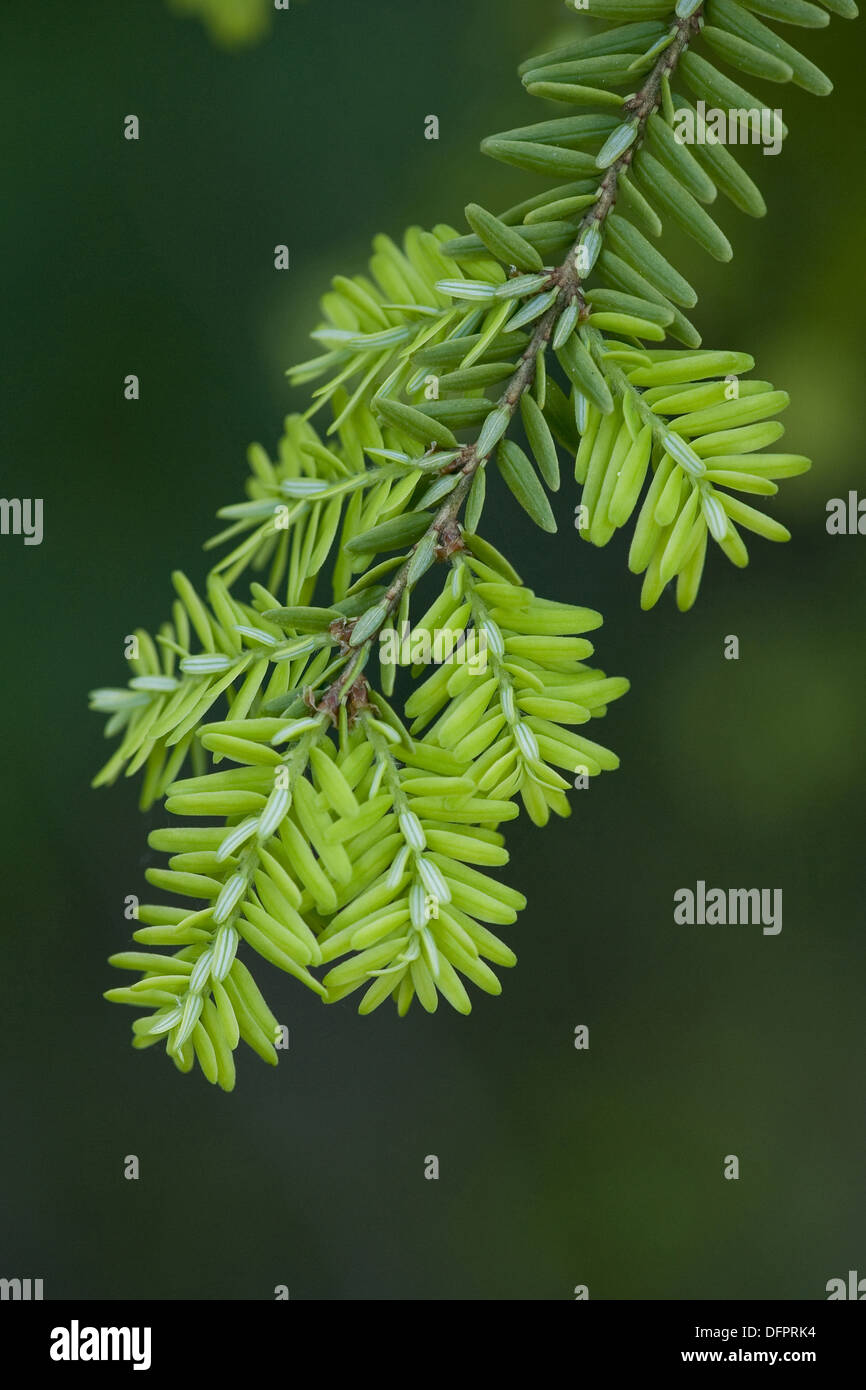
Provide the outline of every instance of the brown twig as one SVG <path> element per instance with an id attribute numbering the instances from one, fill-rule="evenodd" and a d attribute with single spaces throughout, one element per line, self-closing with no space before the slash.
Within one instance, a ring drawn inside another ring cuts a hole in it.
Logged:
<path id="1" fill-rule="evenodd" d="M 600 182 L 598 197 L 581 220 L 576 238 L 562 264 L 550 272 L 548 284 L 560 287 L 557 298 L 540 319 L 500 400 L 491 409 L 507 409 L 510 423 L 526 391 L 534 384 L 539 353 L 547 350 L 562 312 L 577 299 L 581 317 L 587 312 L 581 291 L 586 273 L 580 269 L 579 250 L 585 233 L 594 224 L 602 226 L 617 202 L 620 175 L 630 167 L 644 137 L 649 116 L 658 108 L 663 78 L 670 76 L 701 25 L 702 5 L 690 17 L 676 21 L 676 33 L 668 46 L 663 50 L 641 89 L 623 103 L 622 111 L 638 121 L 636 137 L 627 150 L 610 165 Z M 443 468 L 442 472 L 460 472 L 460 479 L 433 519 L 425 535 L 414 545 L 381 601 L 384 611 L 379 627 L 360 644 L 356 651 L 369 653 L 371 645 L 400 602 L 407 584 L 412 555 L 420 544 L 431 535 L 435 538 L 436 559 L 447 559 L 463 547 L 458 517 L 478 469 L 487 463 L 491 451 L 481 456 L 473 443 L 462 448 L 457 458 Z M 359 680 L 359 663 L 355 661 L 331 685 L 317 706 L 333 713 Z"/>

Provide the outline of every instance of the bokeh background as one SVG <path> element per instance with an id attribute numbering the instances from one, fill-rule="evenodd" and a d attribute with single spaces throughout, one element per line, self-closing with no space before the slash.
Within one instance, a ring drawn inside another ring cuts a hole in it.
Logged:
<path id="1" fill-rule="evenodd" d="M 714 553 L 696 610 L 682 618 L 668 598 L 644 616 L 621 540 L 596 553 L 577 540 L 569 485 L 556 498 L 560 534 L 542 537 L 506 496 L 487 503 L 487 534 L 506 547 L 536 591 L 603 609 L 599 662 L 634 685 L 597 734 L 620 752 L 623 768 L 574 797 L 574 817 L 538 833 L 522 819 L 512 827 L 510 877 L 531 899 L 509 936 L 521 957 L 499 1000 L 478 996 L 473 1015 L 356 1016 L 353 999 L 329 1008 L 265 966 L 264 988 L 292 1037 L 276 1072 L 245 1050 L 232 1097 L 127 1044 L 131 1013 L 100 999 L 115 979 L 104 958 L 129 942 L 123 897 L 145 893 L 146 829 L 130 782 L 95 793 L 88 781 L 106 755 L 99 717 L 85 712 L 89 687 L 123 682 L 122 636 L 166 615 L 173 566 L 202 577 L 216 507 L 240 498 L 248 442 L 274 447 L 286 411 L 304 407 L 283 372 L 303 356 L 329 276 L 361 269 L 373 234 L 460 218 L 469 199 L 501 208 L 544 185 L 478 155 L 483 135 L 543 116 L 515 79 L 516 63 L 571 22 L 556 0 L 296 1 L 255 44 L 232 48 L 158 0 L 44 6 L 8 0 L 0 16 L 0 83 L 4 113 L 2 494 L 45 498 L 44 544 L 2 537 L 4 847 L 0 1275 L 44 1278 L 46 1297 L 270 1299 L 280 1283 L 297 1299 L 571 1298 L 578 1283 L 605 1299 L 824 1298 L 827 1279 L 865 1269 L 862 854 L 864 537 L 826 535 L 825 502 L 862 485 L 865 196 L 859 175 L 863 30 L 846 23 L 791 34 L 837 81 L 829 100 L 778 88 L 792 137 L 778 160 L 748 152 L 771 209 L 758 225 L 718 201 L 736 260 L 722 268 L 686 248 L 682 262 L 703 293 L 695 315 L 708 344 L 753 350 L 760 375 L 791 390 L 787 447 L 815 457 L 813 473 L 783 485 L 775 511 L 796 533 L 787 548 L 755 541 L 745 574 Z M 673 891 L 696 883 L 783 888 L 784 931 L 673 925 Z M 291 246 L 291 271 L 273 270 L 273 246 Z M 141 401 L 123 401 L 126 373 L 141 376 Z M 141 118 L 139 143 L 121 138 L 126 113 Z M 739 1155 L 740 1181 L 722 1179 L 725 1155 Z M 141 1180 L 123 1180 L 125 1155 L 139 1155 Z M 441 140 L 423 139 L 426 114 L 440 116 Z M 740 636 L 740 661 L 722 659 L 727 634 Z M 423 1179 L 425 1155 L 440 1157 L 440 1181 Z M 590 1050 L 574 1050 L 576 1025 L 589 1025 Z"/>

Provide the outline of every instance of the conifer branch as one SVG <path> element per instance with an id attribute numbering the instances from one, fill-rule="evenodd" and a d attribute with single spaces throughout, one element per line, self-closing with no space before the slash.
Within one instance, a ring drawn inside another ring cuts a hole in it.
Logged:
<path id="1" fill-rule="evenodd" d="M 571 103 L 578 112 L 487 138 L 485 154 L 560 182 L 497 216 L 472 203 L 465 209 L 470 231 L 409 229 L 402 248 L 378 236 L 368 276 L 335 277 L 314 336 L 324 352 L 288 373 L 295 385 L 321 380 L 306 416 L 289 416 L 276 461 L 253 445 L 246 499 L 220 510 L 227 527 L 208 544 L 230 546 L 209 572 L 204 596 L 178 571 L 171 617 L 155 637 L 136 631 L 128 686 L 91 694 L 120 743 L 95 783 L 143 770 L 142 806 L 164 798 L 168 815 L 209 821 L 154 830 L 150 847 L 169 856 L 168 869 L 147 869 L 147 880 L 182 903 L 140 907 L 135 950 L 111 958 L 142 977 L 108 998 L 153 1011 L 132 1025 L 137 1049 L 165 1039 L 174 1064 L 231 1090 L 238 1038 L 273 1064 L 278 1024 L 237 952 L 242 944 L 332 1003 L 361 988 L 361 1014 L 392 998 L 401 1017 L 415 998 L 431 1013 L 441 997 L 463 1014 L 472 1007 L 463 980 L 493 995 L 502 988 L 492 966 L 512 967 L 515 954 L 488 927 L 512 923 L 526 900 L 491 874 L 509 859 L 499 827 L 524 809 L 536 826 L 570 814 L 569 789 L 618 766 L 617 757 L 582 728 L 628 690 L 628 681 L 590 665 L 599 612 L 536 596 L 479 528 L 491 460 L 519 505 L 547 532 L 557 528 L 546 492 L 559 489 L 561 455 L 573 459 L 582 542 L 603 547 L 634 519 L 627 561 L 649 609 L 673 581 L 680 610 L 695 604 L 711 540 L 736 567 L 749 562 L 741 529 L 776 542 L 790 539 L 786 527 L 736 494 L 768 499 L 811 464 L 799 454 L 764 452 L 782 436 L 787 394 L 749 376 L 755 364 L 748 352 L 706 349 L 687 316 L 698 294 L 655 244 L 671 221 L 720 262 L 731 258 L 729 239 L 706 210 L 720 192 L 747 216 L 766 212 L 761 194 L 726 146 L 677 140 L 697 113 L 675 87 L 764 121 L 776 114 L 715 66 L 716 54 L 734 70 L 826 95 L 830 79 L 738 0 L 653 0 L 634 23 L 626 0 L 593 0 L 592 16 L 611 23 L 521 67 L 530 95 Z M 778 17 L 855 17 L 854 0 L 773 0 Z M 417 623 L 407 621 L 418 580 L 442 560 L 451 573 Z M 398 665 L 411 667 L 413 687 L 400 712 L 390 705 Z M 331 599 L 315 604 L 318 576 L 331 559 Z M 326 405 L 334 415 L 323 440 L 309 421 Z M 246 602 L 232 588 L 247 568 L 257 573 Z M 485 660 L 475 668 L 459 657 L 473 638 Z M 458 644 L 435 655 L 425 644 L 431 633 Z M 379 640 L 377 688 L 368 673 Z M 527 450 L 512 437 L 519 418 Z"/>

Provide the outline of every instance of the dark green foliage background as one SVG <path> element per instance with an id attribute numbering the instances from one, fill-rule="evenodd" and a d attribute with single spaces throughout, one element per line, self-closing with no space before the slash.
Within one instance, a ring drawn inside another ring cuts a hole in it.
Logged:
<path id="1" fill-rule="evenodd" d="M 274 446 L 285 411 L 304 406 L 281 373 L 302 356 L 329 275 L 360 269 L 374 232 L 460 218 L 470 198 L 498 209 L 544 186 L 477 155 L 484 134 L 544 116 L 514 77 L 517 62 L 569 20 L 557 3 L 317 0 L 276 17 L 270 42 L 229 55 L 155 1 L 37 5 L 16 0 L 0 16 L 5 202 L 0 234 L 4 286 L 3 495 L 46 499 L 42 547 L 0 539 L 4 624 L 3 973 L 0 1275 L 44 1277 L 46 1297 L 270 1298 L 281 1283 L 297 1298 L 569 1298 L 579 1282 L 596 1298 L 823 1298 L 827 1279 L 866 1266 L 863 1073 L 862 680 L 864 538 L 825 535 L 825 502 L 863 484 L 863 253 L 866 219 L 860 169 L 863 21 L 791 35 L 838 83 L 824 103 L 793 88 L 770 89 L 792 130 L 781 158 L 748 157 L 771 206 L 763 224 L 722 209 L 737 254 L 728 268 L 686 251 L 682 266 L 699 288 L 704 344 L 753 350 L 760 375 L 792 391 L 786 447 L 815 457 L 813 473 L 783 486 L 775 512 L 795 530 L 788 548 L 754 541 L 745 575 L 714 551 L 695 612 L 681 618 L 669 598 L 642 616 L 622 537 L 601 553 L 577 540 L 572 484 L 555 499 L 560 535 L 543 537 L 497 489 L 485 527 L 539 593 L 602 608 L 599 662 L 634 685 L 597 734 L 621 753 L 623 769 L 574 797 L 574 816 L 539 833 L 523 817 L 510 831 L 510 880 L 531 898 L 510 938 L 521 958 L 498 1001 L 479 996 L 472 1016 L 379 1013 L 359 1021 L 352 999 L 330 1008 L 263 965 L 266 994 L 291 1031 L 291 1049 L 274 1073 L 245 1049 L 232 1098 L 176 1072 L 159 1049 L 136 1055 L 127 1044 L 131 1012 L 104 1004 L 109 952 L 126 947 L 125 894 L 147 895 L 145 829 L 130 783 L 96 794 L 87 782 L 105 756 L 98 717 L 85 713 L 86 689 L 124 680 L 123 634 L 167 615 L 173 566 L 199 580 L 216 507 L 240 498 L 248 441 Z M 784 930 L 674 926 L 672 892 L 703 878 L 709 885 L 783 888 Z M 125 373 L 141 375 L 142 401 L 122 400 Z M 291 246 L 291 272 L 273 270 L 273 245 Z M 139 144 L 121 139 L 127 112 L 141 117 Z M 440 1156 L 440 1181 L 422 1179 L 424 1155 Z M 123 1180 L 124 1155 L 140 1157 L 141 1181 Z M 723 1157 L 740 1157 L 740 1181 L 722 1180 Z M 422 138 L 427 113 L 441 117 L 439 143 Z M 573 1028 L 590 1026 L 590 1052 L 573 1050 Z M 728 633 L 740 635 L 740 662 L 721 657 Z"/>

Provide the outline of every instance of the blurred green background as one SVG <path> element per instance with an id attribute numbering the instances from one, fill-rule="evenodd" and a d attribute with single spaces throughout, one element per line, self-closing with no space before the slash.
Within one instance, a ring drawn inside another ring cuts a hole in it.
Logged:
<path id="1" fill-rule="evenodd" d="M 3 495 L 45 498 L 44 544 L 0 539 L 4 633 L 4 907 L 0 1275 L 44 1277 L 46 1298 L 270 1298 L 281 1283 L 298 1299 L 570 1298 L 579 1283 L 595 1298 L 823 1298 L 827 1279 L 866 1268 L 862 993 L 866 948 L 862 919 L 863 537 L 827 537 L 825 501 L 860 486 L 866 394 L 862 384 L 864 189 L 858 175 L 863 29 L 837 20 L 825 32 L 790 31 L 838 85 L 825 102 L 788 87 L 773 90 L 792 132 L 781 158 L 747 154 L 771 209 L 757 225 L 718 201 L 736 260 L 723 268 L 686 249 L 682 265 L 703 293 L 695 316 L 708 344 L 753 350 L 760 375 L 792 391 L 785 447 L 814 456 L 814 472 L 784 485 L 774 511 L 795 530 L 787 548 L 755 540 L 745 574 L 714 553 L 696 610 L 682 618 L 669 598 L 643 616 L 623 539 L 596 553 L 573 530 L 573 486 L 558 494 L 559 535 L 542 537 L 506 496 L 487 503 L 487 529 L 538 592 L 602 608 L 599 663 L 634 684 L 596 734 L 621 753 L 622 769 L 574 796 L 574 816 L 539 833 L 522 819 L 511 829 L 509 877 L 531 900 L 509 937 L 521 957 L 498 1000 L 479 995 L 472 1015 L 357 1016 L 352 998 L 329 1008 L 266 966 L 264 989 L 292 1036 L 276 1072 L 244 1050 L 233 1097 L 177 1073 L 159 1048 L 137 1055 L 128 1045 L 131 1012 L 102 1002 L 109 953 L 128 945 L 124 895 L 145 895 L 146 830 L 131 783 L 94 793 L 88 781 L 106 755 L 99 717 L 85 712 L 88 688 L 124 681 L 123 635 L 165 617 L 175 565 L 201 579 L 216 507 L 241 498 L 248 441 L 274 446 L 286 411 L 304 407 L 283 371 L 302 356 L 330 275 L 361 270 L 373 233 L 460 219 L 470 198 L 501 208 L 544 185 L 477 154 L 483 135 L 545 115 L 515 79 L 516 64 L 570 21 L 556 0 L 294 3 L 260 43 L 230 52 L 156 0 L 45 6 L 9 0 L 0 17 L 5 203 L 0 229 L 4 286 Z M 673 925 L 673 892 L 696 883 L 783 888 L 784 931 Z M 123 401 L 123 376 L 140 375 L 141 401 Z M 139 143 L 121 138 L 125 114 L 140 116 Z M 291 247 L 291 271 L 273 270 L 274 245 Z M 726 1154 L 740 1156 L 740 1181 L 722 1179 Z M 725 635 L 740 636 L 740 661 L 723 660 Z M 126 1154 L 140 1156 L 141 1180 L 123 1180 Z M 425 1155 L 439 1155 L 440 1181 L 423 1179 Z M 439 143 L 422 137 L 428 113 L 440 116 Z M 590 1051 L 574 1050 L 576 1025 L 589 1025 Z"/>

